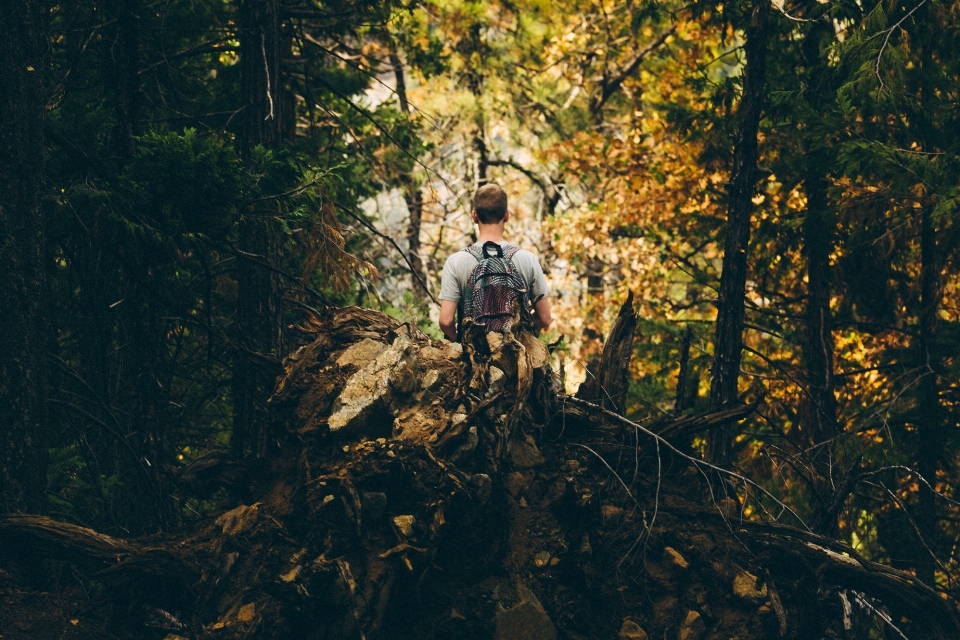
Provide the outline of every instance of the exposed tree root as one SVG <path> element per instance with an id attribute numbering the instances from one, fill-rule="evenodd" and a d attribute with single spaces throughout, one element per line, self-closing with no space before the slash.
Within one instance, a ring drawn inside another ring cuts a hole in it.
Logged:
<path id="1" fill-rule="evenodd" d="M 189 484 L 193 491 L 210 490 L 220 467 L 233 494 L 250 498 L 174 532 L 145 539 L 121 540 L 46 518 L 12 515 L 0 517 L 0 555 L 10 564 L 29 552 L 74 565 L 109 596 L 99 610 L 114 637 L 139 638 L 148 633 L 194 639 L 285 638 L 498 638 L 602 638 L 643 636 L 712 639 L 859 637 L 857 629 L 884 624 L 911 638 L 957 638 L 960 632 L 953 606 L 910 575 L 862 558 L 843 544 L 793 527 L 742 519 L 734 506 L 708 503 L 710 475 L 697 472 L 705 463 L 673 446 L 669 440 L 743 418 L 753 407 L 662 421 L 645 429 L 594 403 L 561 396 L 551 372 L 546 346 L 524 332 L 503 337 L 469 331 L 463 345 L 433 343 L 413 328 L 374 312 L 351 308 L 326 312 L 307 324 L 317 339 L 290 357 L 274 398 L 279 446 L 270 458 L 244 470 L 208 462 Z M 88 618 L 65 621 L 62 638 L 81 638 Z"/>

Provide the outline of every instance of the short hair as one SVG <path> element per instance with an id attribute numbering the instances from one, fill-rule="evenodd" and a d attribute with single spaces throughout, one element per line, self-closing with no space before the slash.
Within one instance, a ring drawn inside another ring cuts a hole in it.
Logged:
<path id="1" fill-rule="evenodd" d="M 475 192 L 473 200 L 473 208 L 482 224 L 495 224 L 501 221 L 505 217 L 507 210 L 507 194 L 500 186 L 493 184 L 487 184 L 482 186 Z"/>

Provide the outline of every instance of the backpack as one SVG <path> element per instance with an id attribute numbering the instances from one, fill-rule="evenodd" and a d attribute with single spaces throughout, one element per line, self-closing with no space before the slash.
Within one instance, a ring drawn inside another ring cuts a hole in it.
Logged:
<path id="1" fill-rule="evenodd" d="M 476 323 L 484 325 L 487 331 L 503 331 L 514 317 L 514 301 L 517 301 L 522 309 L 526 303 L 526 284 L 522 276 L 512 261 L 512 257 L 519 251 L 519 247 L 508 244 L 505 249 L 495 242 L 487 241 L 481 247 L 471 246 L 465 250 L 479 261 L 471 273 L 463 294 L 462 317 L 472 317 Z"/>

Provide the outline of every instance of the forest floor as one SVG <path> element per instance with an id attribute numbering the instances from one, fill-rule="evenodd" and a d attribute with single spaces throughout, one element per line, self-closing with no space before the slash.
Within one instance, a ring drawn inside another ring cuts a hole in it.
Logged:
<path id="1" fill-rule="evenodd" d="M 432 342 L 413 328 L 372 312 L 348 308 L 321 319 L 315 341 L 289 358 L 274 400 L 282 446 L 275 454 L 233 477 L 222 511 L 173 531 L 144 539 L 118 540 L 81 528 L 34 516 L 0 516 L 0 638 L 236 639 L 249 638 L 578 640 L 595 639 L 745 640 L 767 638 L 960 638 L 954 607 L 908 575 L 867 561 L 846 546 L 804 530 L 744 518 L 736 501 L 722 496 L 722 482 L 694 458 L 591 403 L 561 395 L 550 374 L 546 346 L 527 335 L 505 340 L 470 332 L 462 345 Z M 183 483 L 198 492 L 216 476 L 216 464 L 183 473 Z M 659 425 L 661 434 L 691 427 L 690 417 Z"/>

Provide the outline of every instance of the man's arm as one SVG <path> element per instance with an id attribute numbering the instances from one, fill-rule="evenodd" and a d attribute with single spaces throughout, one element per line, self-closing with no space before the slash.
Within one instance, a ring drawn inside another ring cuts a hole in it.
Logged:
<path id="1" fill-rule="evenodd" d="M 551 308 L 546 295 L 540 297 L 534 305 L 533 314 L 534 325 L 537 330 L 543 330 L 548 329 L 552 321 Z"/>
<path id="2" fill-rule="evenodd" d="M 457 338 L 456 333 L 456 319 L 455 319 L 458 303 L 450 300 L 441 299 L 441 305 L 439 321 L 439 325 L 442 331 L 449 341 L 455 342 Z"/>

